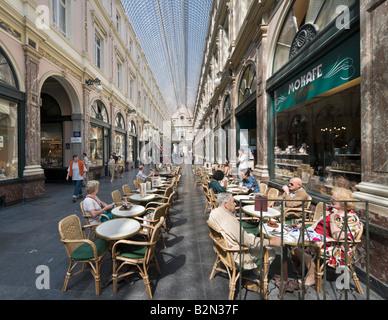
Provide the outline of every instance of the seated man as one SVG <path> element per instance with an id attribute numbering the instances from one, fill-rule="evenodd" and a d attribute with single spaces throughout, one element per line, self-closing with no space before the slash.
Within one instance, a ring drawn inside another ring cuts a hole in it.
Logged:
<path id="1" fill-rule="evenodd" d="M 282 200 L 286 200 L 283 208 L 287 210 L 286 214 L 286 218 L 300 218 L 302 214 L 302 210 L 300 210 L 303 205 L 303 201 L 286 201 L 289 200 L 309 200 L 310 198 L 302 186 L 302 181 L 299 177 L 295 177 L 290 179 L 289 184 L 283 186 L 284 193 L 277 199 Z M 269 206 L 272 207 L 274 206 L 274 202 L 271 202 Z M 281 209 L 278 206 L 277 209 Z M 293 209 L 297 209 L 294 212 Z"/>
<path id="2" fill-rule="evenodd" d="M 147 176 L 144 172 L 144 166 L 140 166 L 139 168 L 139 172 L 137 173 L 137 177 L 138 177 L 144 182 L 152 176 L 153 176 L 154 173 L 153 170 L 150 170 L 150 174 Z"/>
<path id="3" fill-rule="evenodd" d="M 235 203 L 231 193 L 220 193 L 217 198 L 218 204 L 218 208 L 212 210 L 209 217 L 209 221 L 213 223 L 218 228 L 224 232 L 226 236 L 229 245 L 233 247 L 239 246 L 240 242 L 240 224 L 235 215 Z M 242 259 L 243 268 L 247 270 L 253 270 L 254 275 L 252 277 L 257 279 L 258 272 L 256 263 L 259 263 L 260 251 L 260 243 L 261 239 L 252 234 L 247 233 L 243 228 L 242 231 L 242 243 L 240 244 L 250 248 L 249 253 L 243 253 Z M 277 236 L 270 239 L 264 239 L 263 245 L 266 246 L 271 245 L 280 247 L 282 241 Z M 255 291 L 259 290 L 257 284 L 247 283 L 247 289 Z M 269 262 L 271 263 L 275 256 L 274 250 L 269 250 Z M 238 251 L 234 255 L 234 260 L 238 265 L 240 262 L 240 257 Z"/>

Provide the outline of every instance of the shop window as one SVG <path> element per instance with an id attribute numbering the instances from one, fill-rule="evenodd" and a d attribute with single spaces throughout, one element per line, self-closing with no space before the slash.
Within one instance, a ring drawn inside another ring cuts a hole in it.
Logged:
<path id="1" fill-rule="evenodd" d="M 125 135 L 120 133 L 116 133 L 115 135 L 115 139 L 116 151 L 117 156 L 121 156 L 124 160 L 125 158 Z"/>
<path id="2" fill-rule="evenodd" d="M 91 125 L 90 136 L 90 157 L 91 165 L 94 166 L 101 166 L 103 165 L 104 153 L 104 130 L 103 128 Z"/>
<path id="3" fill-rule="evenodd" d="M 357 85 L 334 94 L 330 96 L 318 97 L 312 100 L 308 100 L 275 114 L 275 180 L 286 182 L 292 177 L 297 176 L 301 178 L 305 188 L 314 192 L 325 195 L 330 195 L 333 187 L 342 187 L 356 191 L 356 186 L 361 180 L 361 141 L 360 98 L 360 86 Z"/>
<path id="4" fill-rule="evenodd" d="M 4 99 L 0 99 L 0 181 L 13 179 L 18 178 L 18 105 L 15 103 Z"/>
<path id="5" fill-rule="evenodd" d="M 62 122 L 52 123 L 41 123 L 41 164 L 43 168 L 63 168 L 63 139 Z"/>
<path id="6" fill-rule="evenodd" d="M 105 106 L 100 100 L 96 100 L 91 107 L 91 115 L 90 146 L 90 156 L 91 166 L 103 166 L 105 160 L 106 164 L 108 160 L 109 144 L 109 119 L 107 111 Z"/>
<path id="7" fill-rule="evenodd" d="M 276 50 L 274 60 L 273 71 L 276 72 L 278 70 L 299 52 L 303 47 L 305 45 L 314 40 L 315 36 L 320 32 L 339 15 L 336 8 L 342 5 L 349 6 L 355 1 L 353 0 L 341 0 L 337 1 L 327 0 L 295 0 L 285 20 L 277 42 Z"/>

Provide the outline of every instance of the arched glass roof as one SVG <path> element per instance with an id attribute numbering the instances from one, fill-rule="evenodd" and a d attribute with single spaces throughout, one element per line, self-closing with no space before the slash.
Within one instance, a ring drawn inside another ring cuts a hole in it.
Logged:
<path id="1" fill-rule="evenodd" d="M 178 105 L 185 105 L 193 110 L 195 101 L 206 40 L 212 0 L 121 0 L 135 33 L 168 107 L 172 113 Z"/>

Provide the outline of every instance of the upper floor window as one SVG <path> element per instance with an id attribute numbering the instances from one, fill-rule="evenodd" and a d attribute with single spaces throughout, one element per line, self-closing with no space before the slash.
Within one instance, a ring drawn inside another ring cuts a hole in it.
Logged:
<path id="1" fill-rule="evenodd" d="M 67 33 L 66 18 L 67 20 L 67 0 L 52 0 L 53 23 L 63 34 L 64 35 L 68 34 Z"/>
<path id="2" fill-rule="evenodd" d="M 102 69 L 102 48 L 103 44 L 102 41 L 102 37 L 96 31 L 95 38 L 95 59 L 95 65 L 100 69 Z"/>
<path id="3" fill-rule="evenodd" d="M 9 85 L 13 87 L 17 87 L 17 84 L 14 72 L 9 62 L 6 57 L 2 53 L 0 49 L 0 83 L 3 83 Z"/>
<path id="4" fill-rule="evenodd" d="M 118 60 L 117 65 L 117 85 L 121 90 L 122 88 L 122 65 L 121 61 Z"/>

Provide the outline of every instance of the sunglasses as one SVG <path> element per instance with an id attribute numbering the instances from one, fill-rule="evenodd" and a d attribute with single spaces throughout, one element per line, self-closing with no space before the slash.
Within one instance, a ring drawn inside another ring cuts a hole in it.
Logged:
<path id="1" fill-rule="evenodd" d="M 294 184 L 293 183 L 289 183 L 289 186 L 294 186 Z"/>

